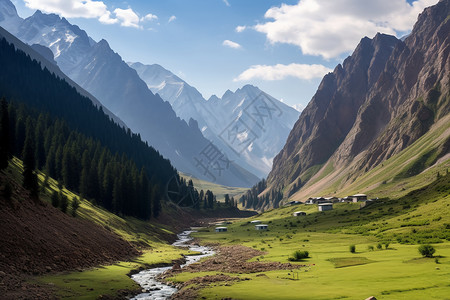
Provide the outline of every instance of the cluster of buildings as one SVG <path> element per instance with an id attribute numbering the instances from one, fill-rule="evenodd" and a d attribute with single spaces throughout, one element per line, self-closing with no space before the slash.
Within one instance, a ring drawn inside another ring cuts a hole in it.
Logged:
<path id="1" fill-rule="evenodd" d="M 365 194 L 354 194 L 356 195 L 352 195 L 345 197 L 341 198 L 335 197 L 314 197 L 308 198 L 308 200 L 304 203 L 307 204 L 321 204 L 328 203 L 349 202 L 358 202 L 373 201 L 367 199 L 367 195 Z"/>
<path id="2" fill-rule="evenodd" d="M 365 206 L 375 200 L 371 199 L 368 199 L 366 194 L 356 194 L 352 195 L 343 198 L 333 197 L 312 197 L 307 200 L 304 204 L 310 205 L 314 204 L 318 205 L 318 211 L 327 211 L 333 209 L 333 203 L 352 202 L 356 203 L 361 201 Z M 260 224 L 263 223 L 259 220 L 254 220 L 249 223 L 254 225 L 256 230 L 268 230 L 268 224 Z M 306 215 L 306 212 L 302 211 L 297 211 L 292 214 L 297 217 Z M 216 227 L 215 230 L 217 232 L 226 232 L 228 227 Z M 299 201 L 291 201 L 285 205 L 295 205 L 303 203 Z"/>
<path id="3" fill-rule="evenodd" d="M 366 194 L 354 194 L 356 195 L 352 195 L 345 197 L 341 198 L 335 197 L 312 197 L 308 199 L 305 203 L 310 205 L 312 204 L 316 204 L 318 205 L 318 209 L 319 211 L 323 211 L 332 210 L 333 208 L 333 203 L 335 203 L 354 202 L 352 203 L 362 202 L 362 206 L 361 207 L 365 206 L 373 202 L 375 200 L 371 199 L 368 199 Z"/>
<path id="4" fill-rule="evenodd" d="M 249 223 L 252 225 L 254 225 L 256 230 L 268 230 L 268 225 L 266 224 L 262 224 L 262 221 L 258 220 L 254 220 Z M 227 227 L 220 226 L 222 227 L 217 227 L 215 228 L 215 232 L 227 232 Z"/>

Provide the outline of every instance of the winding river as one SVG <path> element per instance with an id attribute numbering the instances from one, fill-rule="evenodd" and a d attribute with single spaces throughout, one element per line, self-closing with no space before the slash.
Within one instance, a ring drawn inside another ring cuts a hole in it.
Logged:
<path id="1" fill-rule="evenodd" d="M 140 294 L 131 299 L 146 300 L 152 300 L 169 299 L 171 295 L 172 295 L 178 291 L 176 287 L 159 282 L 156 278 L 161 274 L 173 267 L 169 266 L 167 267 L 160 267 L 144 270 L 130 277 L 139 284 L 146 292 Z M 202 258 L 214 255 L 215 253 L 211 248 L 197 245 L 188 245 L 188 243 L 194 239 L 189 235 L 196 230 L 189 230 L 178 234 L 178 240 L 171 245 L 181 247 L 189 247 L 189 250 L 203 253 L 200 255 L 185 256 L 186 263 L 180 266 L 182 267 L 197 262 Z"/>

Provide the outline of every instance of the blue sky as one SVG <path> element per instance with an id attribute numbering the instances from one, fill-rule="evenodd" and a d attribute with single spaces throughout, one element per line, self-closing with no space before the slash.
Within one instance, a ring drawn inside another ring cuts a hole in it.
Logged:
<path id="1" fill-rule="evenodd" d="M 266 92 L 290 105 L 300 108 L 306 106 L 316 90 L 322 77 L 350 54 L 362 37 L 367 36 L 372 37 L 379 31 L 400 37 L 409 32 L 417 17 L 424 7 L 435 4 L 438 0 L 380 0 L 376 1 L 368 0 L 256 0 L 131 0 L 125 1 L 93 0 L 13 0 L 21 17 L 27 17 L 38 9 L 59 14 L 86 31 L 95 40 L 106 39 L 113 50 L 119 53 L 125 61 L 137 61 L 147 64 L 157 63 L 170 70 L 198 89 L 207 100 L 213 93 L 220 97 L 227 89 L 234 90 L 248 83 L 256 85 Z"/>

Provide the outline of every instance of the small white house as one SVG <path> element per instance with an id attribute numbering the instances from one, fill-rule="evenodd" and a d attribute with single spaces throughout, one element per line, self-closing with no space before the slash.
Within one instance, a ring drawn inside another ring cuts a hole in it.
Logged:
<path id="1" fill-rule="evenodd" d="M 259 220 L 254 220 L 249 223 L 253 224 L 259 224 L 263 223 Z"/>
<path id="2" fill-rule="evenodd" d="M 297 211 L 293 213 L 293 216 L 302 216 L 306 215 L 306 212 L 302 211 Z"/>
<path id="3" fill-rule="evenodd" d="M 268 229 L 268 225 L 264 224 L 257 224 L 259 225 L 255 225 L 255 229 L 258 230 L 266 230 Z"/>
<path id="4" fill-rule="evenodd" d="M 318 210 L 321 211 L 325 211 L 332 210 L 333 208 L 333 204 L 331 203 L 321 203 L 323 204 L 318 204 Z"/>
<path id="5" fill-rule="evenodd" d="M 227 232 L 227 227 L 216 227 L 215 230 L 215 232 Z"/>
<path id="6" fill-rule="evenodd" d="M 348 196 L 353 198 L 353 202 L 363 201 L 367 200 L 367 195 L 365 194 L 354 194 L 356 195 Z"/>

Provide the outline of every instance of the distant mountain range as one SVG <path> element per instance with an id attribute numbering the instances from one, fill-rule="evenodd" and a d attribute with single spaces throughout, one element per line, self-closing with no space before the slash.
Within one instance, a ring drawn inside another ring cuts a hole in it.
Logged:
<path id="1" fill-rule="evenodd" d="M 290 133 L 284 148 L 274 159 L 273 168 L 267 179 L 268 190 L 282 189 L 285 195 L 297 200 L 303 200 L 324 192 L 330 195 L 337 195 L 341 192 L 371 192 L 383 193 L 383 185 L 390 184 L 406 193 L 410 178 L 432 168 L 449 165 L 450 139 L 450 63 L 449 59 L 450 45 L 450 24 L 448 17 L 450 13 L 450 1 L 446 0 L 424 10 L 411 33 L 403 41 L 389 35 L 377 34 L 373 39 L 363 38 L 352 55 L 336 67 L 334 71 L 324 77 L 317 91 Z M 420 184 L 436 179 L 434 174 L 426 177 Z"/>
<path id="2" fill-rule="evenodd" d="M 128 66 L 117 53 L 113 51 L 105 40 L 96 42 L 77 26 L 71 24 L 65 19 L 53 14 L 47 14 L 37 11 L 31 16 L 23 20 L 19 17 L 13 4 L 8 0 L 0 0 L 0 25 L 29 45 L 39 44 L 50 48 L 59 67 L 69 77 L 83 88 L 93 95 L 114 114 L 124 121 L 133 132 L 139 133 L 141 137 L 171 161 L 178 169 L 197 177 L 226 185 L 247 187 L 258 181 L 258 177 L 227 158 L 223 153 L 217 151 L 214 161 L 207 160 L 204 156 L 206 151 L 211 149 L 220 150 L 209 142 L 202 134 L 195 123 L 188 124 L 176 115 L 170 104 L 151 92 L 146 85 L 139 77 L 136 71 Z"/>
<path id="3" fill-rule="evenodd" d="M 171 104 L 178 116 L 188 122 L 192 119 L 196 120 L 204 136 L 216 145 L 233 161 L 260 177 L 266 177 L 271 168 L 273 158 L 283 146 L 289 133 L 300 113 L 291 107 L 265 93 L 255 86 L 247 85 L 233 92 L 227 90 L 221 99 L 214 95 L 208 100 L 204 99 L 199 91 L 171 72 L 159 65 L 144 65 L 140 63 L 128 63 L 131 67 L 135 69 L 153 93 L 158 94 Z M 240 129 L 247 134 L 248 142 L 242 140 L 242 144 L 231 143 L 224 132 L 234 124 L 240 124 Z"/>

